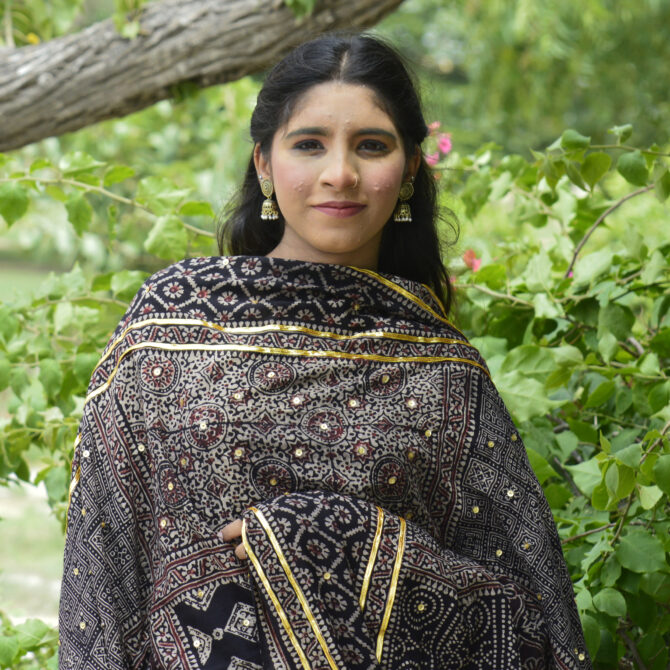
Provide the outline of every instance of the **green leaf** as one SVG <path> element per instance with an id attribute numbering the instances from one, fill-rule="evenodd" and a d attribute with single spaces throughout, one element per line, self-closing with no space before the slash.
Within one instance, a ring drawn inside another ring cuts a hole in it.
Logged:
<path id="1" fill-rule="evenodd" d="M 16 635 L 2 635 L 0 638 L 0 667 L 5 668 L 15 667 L 15 662 L 18 658 L 20 647 L 19 640 Z"/>
<path id="2" fill-rule="evenodd" d="M 665 202 L 670 195 L 670 171 L 666 171 L 655 183 L 655 193 L 660 202 Z"/>
<path id="3" fill-rule="evenodd" d="M 619 158 L 617 164 L 617 171 L 630 183 L 639 186 L 646 186 L 649 176 L 647 165 L 644 157 L 638 149 L 637 151 L 623 153 Z"/>
<path id="4" fill-rule="evenodd" d="M 533 449 L 527 449 L 527 455 L 532 468 L 540 484 L 544 484 L 546 480 L 557 475 L 556 471 L 551 466 L 546 459 Z"/>
<path id="5" fill-rule="evenodd" d="M 11 367 L 9 360 L 0 353 L 0 391 L 2 391 L 8 387 L 10 383 Z"/>
<path id="6" fill-rule="evenodd" d="M 53 168 L 53 164 L 49 159 L 43 158 L 38 158 L 31 163 L 30 168 L 30 172 L 31 174 L 37 171 L 44 169 Z"/>
<path id="7" fill-rule="evenodd" d="M 86 385 L 90 379 L 92 372 L 100 357 L 97 353 L 82 353 L 76 355 L 73 367 L 73 370 L 80 383 Z"/>
<path id="8" fill-rule="evenodd" d="M 650 340 L 650 349 L 665 358 L 670 357 L 670 328 L 665 328 L 659 332 Z"/>
<path id="9" fill-rule="evenodd" d="M 40 368 L 39 379 L 43 386 L 46 393 L 51 396 L 56 395 L 60 389 L 63 381 L 63 374 L 60 365 L 56 360 L 50 359 L 45 359 L 40 362 Z"/>
<path id="10" fill-rule="evenodd" d="M 162 216 L 157 219 L 148 236 L 145 242 L 144 247 L 148 252 L 167 260 L 174 260 L 183 258 L 186 253 L 188 239 L 186 230 L 180 220 L 175 216 Z"/>
<path id="11" fill-rule="evenodd" d="M 640 278 L 644 284 L 650 284 L 658 279 L 662 279 L 667 272 L 668 264 L 661 251 L 657 249 L 653 252 L 648 260 L 644 264 Z"/>
<path id="12" fill-rule="evenodd" d="M 659 487 L 666 495 L 670 496 L 670 454 L 664 454 L 659 456 L 653 468 L 653 475 L 656 483 Z"/>
<path id="13" fill-rule="evenodd" d="M 581 614 L 580 617 L 584 635 L 585 642 L 588 650 L 592 658 L 595 658 L 599 648 L 601 639 L 600 627 L 597 621 L 591 616 L 587 614 Z"/>
<path id="14" fill-rule="evenodd" d="M 623 617 L 626 613 L 626 603 L 622 594 L 614 589 L 608 587 L 601 590 L 593 596 L 593 601 L 596 608 L 600 611 L 614 617 Z"/>
<path id="15" fill-rule="evenodd" d="M 188 201 L 181 206 L 179 210 L 179 215 L 190 216 L 205 216 L 210 218 L 214 218 L 215 214 L 210 203 L 205 201 Z"/>
<path id="16" fill-rule="evenodd" d="M 600 574 L 601 583 L 605 586 L 612 586 L 617 582 L 622 570 L 621 566 L 614 556 L 610 556 L 604 564 Z"/>
<path id="17" fill-rule="evenodd" d="M 549 399 L 542 383 L 518 371 L 512 371 L 496 377 L 496 384 L 507 406 L 518 421 L 523 422 L 535 416 L 541 416 L 560 403 Z"/>
<path id="18" fill-rule="evenodd" d="M 135 175 L 135 170 L 129 166 L 121 165 L 116 165 L 109 168 L 105 173 L 103 181 L 104 186 L 107 187 L 116 183 L 119 183 Z"/>
<path id="19" fill-rule="evenodd" d="M 615 551 L 617 558 L 623 567 L 635 573 L 641 573 L 654 572 L 658 570 L 663 570 L 667 567 L 664 546 L 658 537 L 651 535 L 648 531 L 632 527 L 625 536 L 621 538 L 620 542 Z"/>
<path id="20" fill-rule="evenodd" d="M 81 193 L 77 193 L 69 198 L 65 205 L 68 215 L 68 219 L 72 224 L 78 235 L 80 235 L 87 230 L 92 218 L 93 211 L 85 196 Z"/>
<path id="21" fill-rule="evenodd" d="M 634 444 L 619 450 L 614 454 L 617 461 L 631 468 L 635 469 L 639 467 L 642 451 L 641 445 L 637 444 Z"/>
<path id="22" fill-rule="evenodd" d="M 26 190 L 17 183 L 13 182 L 0 184 L 0 214 L 5 220 L 8 226 L 10 226 L 23 216 L 26 212 L 28 208 L 28 196 Z"/>
<path id="23" fill-rule="evenodd" d="M 582 149 L 586 149 L 590 144 L 591 138 L 583 135 L 573 129 L 566 129 L 561 136 L 560 144 L 563 149 L 567 151 Z"/>
<path id="24" fill-rule="evenodd" d="M 616 303 L 610 303 L 600 309 L 598 319 L 598 335 L 601 336 L 608 331 L 614 335 L 619 341 L 625 341 L 631 334 L 631 330 L 635 320 L 634 314 L 628 307 L 622 306 Z"/>
<path id="25" fill-rule="evenodd" d="M 147 177 L 142 179 L 139 183 L 136 197 L 137 201 L 146 206 L 153 212 L 158 215 L 163 215 L 172 213 L 180 202 L 188 195 L 191 189 L 180 189 L 171 181 L 163 177 Z"/>
<path id="26" fill-rule="evenodd" d="M 529 344 L 520 346 L 513 349 L 507 354 L 500 368 L 501 373 L 510 373 L 516 371 L 523 374 L 532 376 L 541 381 L 557 368 L 554 358 L 549 350 L 538 346 Z"/>
<path id="27" fill-rule="evenodd" d="M 602 356 L 605 362 L 609 363 L 616 353 L 618 349 L 618 340 L 611 332 L 605 331 L 602 336 L 598 338 L 598 350 Z"/>
<path id="28" fill-rule="evenodd" d="M 609 171 L 611 164 L 611 157 L 607 154 L 603 152 L 596 152 L 588 155 L 583 162 L 581 169 L 581 174 L 585 182 L 593 189 L 597 182 Z"/>
<path id="29" fill-rule="evenodd" d="M 112 275 L 110 285 L 111 289 L 116 297 L 122 300 L 129 300 L 133 298 L 146 278 L 147 278 L 147 273 L 140 271 L 135 271 L 123 270 Z"/>
<path id="30" fill-rule="evenodd" d="M 290 8 L 296 17 L 296 18 L 300 18 L 312 12 L 316 3 L 316 0 L 285 0 L 286 6 Z"/>
<path id="31" fill-rule="evenodd" d="M 59 163 L 59 167 L 65 175 L 76 175 L 79 173 L 88 172 L 98 167 L 105 165 L 105 163 L 97 160 L 85 152 L 78 151 L 69 153 L 62 157 Z"/>
<path id="32" fill-rule="evenodd" d="M 571 474 L 575 483 L 579 489 L 585 496 L 590 497 L 595 487 L 601 480 L 601 473 L 598 462 L 595 458 L 593 458 L 575 465 L 567 465 L 566 468 Z"/>
<path id="33" fill-rule="evenodd" d="M 614 395 L 616 388 L 616 383 L 612 381 L 607 381 L 600 384 L 589 396 L 584 406 L 586 408 L 598 407 L 606 403 Z"/>
<path id="34" fill-rule="evenodd" d="M 54 639 L 55 633 L 47 624 L 40 620 L 36 619 L 28 619 L 23 623 L 15 626 L 15 628 L 21 648 L 26 651 L 31 651 L 35 649 L 46 642 Z"/>
<path id="35" fill-rule="evenodd" d="M 626 124 L 622 125 L 617 125 L 607 130 L 609 133 L 614 134 L 617 138 L 617 144 L 623 144 L 630 137 L 633 131 L 633 126 L 630 124 Z"/>
<path id="36" fill-rule="evenodd" d="M 611 269 L 614 252 L 607 248 L 605 248 L 587 255 L 580 258 L 575 265 L 573 280 L 573 285 L 576 287 L 587 285 L 596 278 L 603 274 L 608 273 Z"/>
<path id="37" fill-rule="evenodd" d="M 648 402 L 652 412 L 655 413 L 666 407 L 670 404 L 670 381 L 664 382 L 653 385 L 648 395 Z"/>
<path id="38" fill-rule="evenodd" d="M 648 510 L 653 508 L 661 498 L 663 495 L 663 491 L 657 486 L 639 486 L 640 498 L 640 502 L 644 510 Z"/>

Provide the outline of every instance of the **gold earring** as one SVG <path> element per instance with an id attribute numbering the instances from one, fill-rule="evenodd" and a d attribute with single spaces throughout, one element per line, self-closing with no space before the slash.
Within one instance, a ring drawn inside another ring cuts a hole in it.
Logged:
<path id="1" fill-rule="evenodd" d="M 414 192 L 413 183 L 415 177 L 411 177 L 409 181 L 404 182 L 401 187 L 398 196 L 399 200 L 394 213 L 394 221 L 403 223 L 412 221 L 411 209 L 407 201 L 413 196 Z"/>
<path id="2" fill-rule="evenodd" d="M 279 220 L 279 210 L 276 202 L 272 198 L 274 190 L 273 184 L 271 180 L 263 177 L 260 182 L 260 187 L 262 192 L 266 199 L 263 201 L 261 211 L 260 218 L 263 220 Z"/>

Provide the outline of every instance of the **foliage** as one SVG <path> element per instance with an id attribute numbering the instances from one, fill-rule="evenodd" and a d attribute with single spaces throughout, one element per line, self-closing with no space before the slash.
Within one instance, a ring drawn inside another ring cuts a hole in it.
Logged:
<path id="1" fill-rule="evenodd" d="M 447 203 L 475 222 L 497 217 L 504 237 L 483 236 L 453 265 L 459 297 L 458 319 L 486 357 L 495 380 L 524 437 L 531 462 L 546 491 L 562 536 L 589 647 L 600 667 L 637 667 L 666 668 L 670 643 L 670 536 L 670 440 L 670 380 L 667 373 L 670 356 L 670 243 L 647 220 L 648 232 L 627 228 L 622 240 L 615 218 L 630 200 L 661 217 L 670 189 L 669 157 L 659 147 L 639 148 L 629 145 L 630 126 L 612 128 L 615 144 L 598 145 L 574 130 L 567 130 L 546 151 L 536 152 L 530 161 L 518 155 L 500 155 L 495 146 L 486 145 L 472 155 L 459 155 L 434 124 L 435 174 L 441 180 Z M 24 455 L 30 444 L 42 448 L 45 465 L 31 481 L 45 481 L 51 505 L 62 520 L 65 511 L 71 451 L 89 376 L 107 337 L 147 272 L 128 269 L 90 274 L 77 265 L 69 272 L 51 275 L 36 293 L 0 306 L 0 389 L 7 389 L 10 417 L 0 423 L 0 478 L 31 479 Z M 20 226 L 45 199 L 61 206 L 78 237 L 94 231 L 110 244 L 126 211 L 145 223 L 144 251 L 166 262 L 211 251 L 211 231 L 201 226 L 214 214 L 209 202 L 189 198 L 189 190 L 162 176 L 137 176 L 129 165 L 111 164 L 78 151 L 57 162 L 39 158 L 23 166 L 19 155 L 0 159 L 0 212 L 7 226 Z M 615 237 L 588 248 L 603 230 Z M 3 649 L 12 651 L 17 634 L 5 639 Z"/>
<path id="2" fill-rule="evenodd" d="M 670 3 L 653 0 L 518 0 L 514 2 L 499 0 L 407 0 L 379 26 L 418 65 L 430 108 L 437 117 L 446 120 L 461 142 L 474 149 L 488 138 L 513 151 L 526 152 L 531 146 L 544 146 L 564 128 L 577 123 L 585 134 L 595 134 L 617 117 L 631 120 L 642 142 L 667 141 L 670 105 L 667 93 L 666 63 L 670 60 Z"/>

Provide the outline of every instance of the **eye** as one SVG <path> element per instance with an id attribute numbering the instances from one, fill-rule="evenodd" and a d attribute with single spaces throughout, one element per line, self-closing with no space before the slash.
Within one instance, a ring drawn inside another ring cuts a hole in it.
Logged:
<path id="1" fill-rule="evenodd" d="M 304 152 L 314 152 L 322 149 L 324 147 L 320 141 L 313 139 L 307 139 L 297 142 L 293 147 L 293 149 Z"/>
<path id="2" fill-rule="evenodd" d="M 384 142 L 377 140 L 371 139 L 367 139 L 362 141 L 359 145 L 359 149 L 367 153 L 384 153 L 388 151 L 388 146 Z"/>

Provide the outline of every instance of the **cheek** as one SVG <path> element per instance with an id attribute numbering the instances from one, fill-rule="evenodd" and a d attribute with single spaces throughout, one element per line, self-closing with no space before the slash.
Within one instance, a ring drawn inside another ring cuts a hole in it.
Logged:
<path id="1" fill-rule="evenodd" d="M 384 169 L 379 169 L 368 175 L 368 182 L 372 191 L 379 196 L 388 197 L 395 197 L 399 191 L 402 179 L 402 166 L 390 166 Z"/>
<path id="2" fill-rule="evenodd" d="M 306 194 L 314 178 L 310 170 L 300 165 L 297 166 L 293 163 L 289 164 L 285 164 L 281 161 L 277 161 L 273 166 L 274 182 L 278 198 L 281 198 L 282 194 L 297 193 L 301 193 Z"/>

